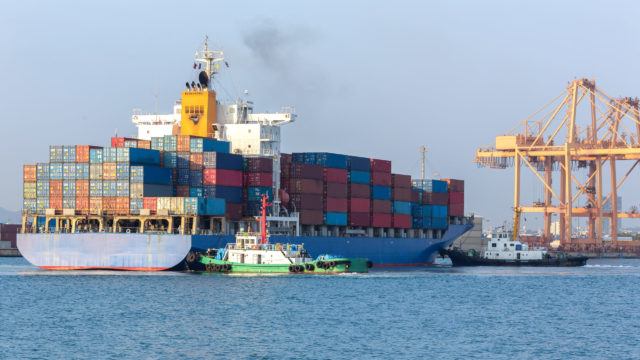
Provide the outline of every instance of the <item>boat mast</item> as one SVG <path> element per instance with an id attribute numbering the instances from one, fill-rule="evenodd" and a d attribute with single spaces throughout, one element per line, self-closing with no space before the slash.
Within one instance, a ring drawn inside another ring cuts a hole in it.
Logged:
<path id="1" fill-rule="evenodd" d="M 426 159 L 427 147 L 423 145 L 419 147 L 419 150 L 421 154 L 421 178 L 420 180 L 424 181 L 426 178 Z"/>
<path id="2" fill-rule="evenodd" d="M 220 66 L 218 63 L 224 61 L 224 55 L 223 51 L 219 50 L 210 50 L 208 47 L 208 36 L 205 36 L 205 38 L 202 50 L 196 51 L 195 56 L 195 61 L 198 63 L 204 64 L 206 73 L 209 80 L 207 86 L 208 91 L 213 89 L 213 76 L 218 73 L 218 70 Z"/>

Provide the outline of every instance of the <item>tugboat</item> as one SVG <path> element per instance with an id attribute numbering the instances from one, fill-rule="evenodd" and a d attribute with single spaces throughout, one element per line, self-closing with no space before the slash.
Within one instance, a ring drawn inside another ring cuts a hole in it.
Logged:
<path id="1" fill-rule="evenodd" d="M 365 258 L 347 258 L 330 255 L 321 255 L 314 259 L 310 256 L 302 244 L 291 244 L 269 243 L 269 236 L 266 226 L 266 209 L 269 205 L 267 195 L 262 195 L 261 228 L 261 233 L 249 232 L 237 232 L 234 243 L 228 243 L 225 248 L 217 249 L 210 249 L 204 254 L 190 253 L 186 260 L 190 269 L 203 270 L 208 272 L 253 274 L 268 273 L 323 274 L 354 273 L 367 273 L 372 266 L 372 262 Z"/>
<path id="2" fill-rule="evenodd" d="M 451 259 L 453 267 L 466 266 L 536 266 L 559 267 L 571 267 L 584 266 L 589 258 L 585 256 L 571 256 L 561 252 L 555 252 L 551 253 L 544 247 L 529 249 L 528 245 L 516 240 L 512 240 L 512 233 L 502 228 L 499 230 L 494 230 L 488 239 L 487 245 L 483 253 L 480 253 L 475 250 L 464 251 L 457 248 L 449 249 L 445 249 L 440 252 L 441 256 L 447 256 Z"/>

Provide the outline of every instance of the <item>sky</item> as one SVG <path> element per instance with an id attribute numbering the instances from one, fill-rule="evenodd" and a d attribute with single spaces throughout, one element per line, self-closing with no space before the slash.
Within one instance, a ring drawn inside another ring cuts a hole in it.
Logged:
<path id="1" fill-rule="evenodd" d="M 492 144 L 495 136 L 506 132 L 564 90 L 571 79 L 586 77 L 595 78 L 599 86 L 612 95 L 638 96 L 638 43 L 640 3 L 629 1 L 282 1 L 67 1 L 45 2 L 8 0 L 0 3 L 0 104 L 2 108 L 0 206 L 13 211 L 21 208 L 21 164 L 47 161 L 49 144 L 85 144 L 106 145 L 113 134 L 135 135 L 130 119 L 134 107 L 149 112 L 168 113 L 192 73 L 193 54 L 207 34 L 215 47 L 224 50 L 230 69 L 227 86 L 219 92 L 232 98 L 248 90 L 257 111 L 276 111 L 285 105 L 295 105 L 298 121 L 283 128 L 282 151 L 329 151 L 393 160 L 393 172 L 419 175 L 419 145 L 428 146 L 427 174 L 437 177 L 460 178 L 466 180 L 466 211 L 479 214 L 497 224 L 511 218 L 513 170 L 480 169 L 473 163 L 475 148 Z M 535 192 L 536 185 L 525 182 L 523 191 Z"/>

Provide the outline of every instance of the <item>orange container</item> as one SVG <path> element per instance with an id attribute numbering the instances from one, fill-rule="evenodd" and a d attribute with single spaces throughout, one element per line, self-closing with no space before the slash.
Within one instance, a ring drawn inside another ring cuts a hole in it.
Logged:
<path id="1" fill-rule="evenodd" d="M 116 213 L 120 214 L 125 215 L 129 214 L 130 205 L 130 201 L 129 197 L 116 197 Z"/>
<path id="2" fill-rule="evenodd" d="M 138 148 L 151 149 L 151 141 L 147 140 L 138 140 L 137 142 L 137 146 Z"/>
<path id="3" fill-rule="evenodd" d="M 85 196 L 81 197 L 76 196 L 76 210 L 78 210 L 85 213 L 89 211 L 90 205 L 90 198 Z"/>
<path id="4" fill-rule="evenodd" d="M 24 165 L 23 168 L 23 180 L 26 182 L 35 182 L 37 178 L 36 173 L 36 165 Z"/>
<path id="5" fill-rule="evenodd" d="M 63 201 L 62 202 L 62 197 L 61 195 L 59 196 L 50 196 L 49 201 L 49 208 L 53 209 L 60 210 L 62 209 L 62 205 Z"/>
<path id="6" fill-rule="evenodd" d="M 89 200 L 89 208 L 90 212 L 95 214 L 96 213 L 100 212 L 102 209 L 102 197 L 90 197 Z"/>
<path id="7" fill-rule="evenodd" d="M 146 197 L 144 198 L 143 199 L 143 208 L 146 209 L 147 209 L 153 212 L 157 211 L 157 198 L 155 197 Z"/>
<path id="8" fill-rule="evenodd" d="M 103 171 L 103 180 L 116 180 L 116 163 L 103 163 L 102 169 Z"/>
<path id="9" fill-rule="evenodd" d="M 190 152 L 190 138 L 192 138 L 188 135 L 180 135 L 178 136 L 177 137 L 177 152 Z"/>
<path id="10" fill-rule="evenodd" d="M 62 198 L 63 192 L 63 180 L 50 180 L 49 183 L 49 193 L 50 197 L 58 197 Z"/>
<path id="11" fill-rule="evenodd" d="M 89 197 L 89 180 L 76 180 L 76 198 L 83 197 Z"/>
<path id="12" fill-rule="evenodd" d="M 111 212 L 115 212 L 116 210 L 116 197 L 103 197 L 102 200 L 102 208 L 104 211 Z"/>

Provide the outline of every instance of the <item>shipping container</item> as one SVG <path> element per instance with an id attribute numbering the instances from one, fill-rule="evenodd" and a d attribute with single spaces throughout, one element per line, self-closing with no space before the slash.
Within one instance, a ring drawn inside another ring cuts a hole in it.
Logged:
<path id="1" fill-rule="evenodd" d="M 100 180 L 90 180 L 89 185 L 89 193 L 90 197 L 99 197 L 103 196 L 103 182 Z"/>
<path id="2" fill-rule="evenodd" d="M 151 144 L 150 148 L 154 150 L 164 151 L 164 138 L 162 137 L 152 137 L 151 140 Z"/>
<path id="3" fill-rule="evenodd" d="M 357 184 L 370 184 L 371 182 L 371 173 L 369 172 L 353 170 L 349 172 L 349 182 L 352 183 Z"/>
<path id="4" fill-rule="evenodd" d="M 323 167 L 318 165 L 299 163 L 292 163 L 290 169 L 290 177 L 298 179 L 308 179 L 323 180 Z"/>
<path id="5" fill-rule="evenodd" d="M 250 186 L 246 188 L 247 198 L 248 201 L 260 201 L 263 195 L 267 195 L 269 201 L 273 200 L 273 188 L 266 186 Z"/>
<path id="6" fill-rule="evenodd" d="M 182 169 L 190 169 L 191 166 L 190 161 L 190 153 L 186 152 L 177 152 L 176 154 L 177 168 Z"/>
<path id="7" fill-rule="evenodd" d="M 464 216 L 464 204 L 453 204 L 449 205 L 449 215 L 452 216 Z"/>
<path id="8" fill-rule="evenodd" d="M 412 190 L 409 188 L 393 188 L 392 191 L 392 196 L 393 200 L 400 201 L 404 201 L 411 202 L 412 200 Z"/>
<path id="9" fill-rule="evenodd" d="M 68 163 L 75 163 L 76 159 L 76 147 L 72 145 L 70 146 L 63 146 L 63 162 Z"/>
<path id="10" fill-rule="evenodd" d="M 40 215 L 42 215 L 46 213 L 46 209 L 50 209 L 49 202 L 49 197 L 38 197 L 36 200 L 36 212 Z"/>
<path id="11" fill-rule="evenodd" d="M 150 210 L 154 214 L 157 210 L 157 198 L 155 197 L 144 197 L 143 200 L 143 208 Z M 156 139 L 155 137 L 151 140 Z"/>
<path id="12" fill-rule="evenodd" d="M 252 173 L 245 173 L 245 186 L 273 187 L 273 173 L 262 173 L 254 172 Z"/>
<path id="13" fill-rule="evenodd" d="M 189 175 L 189 186 L 194 187 L 199 187 L 203 185 L 203 174 L 202 170 L 190 170 Z"/>
<path id="14" fill-rule="evenodd" d="M 226 209 L 225 213 L 225 217 L 229 220 L 235 221 L 241 219 L 243 215 L 243 204 L 239 203 L 238 204 L 234 203 L 227 202 L 225 205 Z"/>
<path id="15" fill-rule="evenodd" d="M 176 152 L 177 150 L 177 136 L 175 135 L 165 135 L 163 141 L 163 150 L 165 151 Z"/>
<path id="16" fill-rule="evenodd" d="M 56 210 L 62 210 L 63 206 L 63 199 L 61 195 L 59 196 L 50 196 L 49 201 L 49 207 Z"/>
<path id="17" fill-rule="evenodd" d="M 63 197 L 62 200 L 62 209 L 76 209 L 76 198 L 74 197 Z"/>
<path id="18" fill-rule="evenodd" d="M 446 182 L 447 182 L 449 191 L 452 192 L 464 192 L 464 180 L 452 179 L 441 179 Z"/>
<path id="19" fill-rule="evenodd" d="M 90 195 L 90 185 L 89 180 L 76 180 L 75 189 L 76 191 L 75 195 L 77 198 L 82 197 L 87 197 L 87 199 Z M 87 207 L 88 209 L 88 204 Z"/>
<path id="20" fill-rule="evenodd" d="M 436 205 L 447 205 L 449 202 L 450 193 L 437 193 L 425 192 L 423 193 L 422 202 L 423 204 Z"/>
<path id="21" fill-rule="evenodd" d="M 36 199 L 37 197 L 37 186 L 36 182 L 27 182 L 23 183 L 23 198 L 28 199 Z"/>
<path id="22" fill-rule="evenodd" d="M 203 187 L 190 187 L 189 192 L 189 196 L 192 197 L 204 197 Z"/>
<path id="23" fill-rule="evenodd" d="M 136 148 L 118 148 L 116 152 L 117 154 L 117 162 L 126 163 L 130 165 L 151 165 L 160 166 L 160 152 L 156 150 Z"/>
<path id="24" fill-rule="evenodd" d="M 36 214 L 37 210 L 37 202 L 35 198 L 31 199 L 25 199 L 27 198 L 23 199 L 23 211 L 27 214 Z"/>
<path id="25" fill-rule="evenodd" d="M 52 180 L 62 180 L 63 178 L 63 164 L 61 163 L 50 163 L 49 168 L 49 179 Z"/>
<path id="26" fill-rule="evenodd" d="M 35 182 L 37 179 L 37 165 L 24 165 L 23 168 L 23 181 L 28 182 Z"/>
<path id="27" fill-rule="evenodd" d="M 396 174 L 392 174 L 392 186 L 395 188 L 403 188 L 410 189 L 411 187 L 411 176 L 407 175 Z"/>
<path id="28" fill-rule="evenodd" d="M 187 185 L 177 185 L 175 188 L 175 196 L 182 197 L 188 197 L 190 193 L 190 187 Z"/>
<path id="29" fill-rule="evenodd" d="M 327 183 L 324 187 L 324 191 L 325 197 L 342 198 L 347 198 L 348 194 L 348 186 L 347 184 L 335 183 Z"/>
<path id="30" fill-rule="evenodd" d="M 102 210 L 102 196 L 95 196 L 97 197 L 91 196 L 89 199 L 89 209 L 90 213 L 95 214 L 99 214 Z"/>
<path id="31" fill-rule="evenodd" d="M 348 214 L 348 222 L 349 226 L 360 227 L 367 227 L 371 226 L 371 214 L 368 212 L 359 213 L 355 212 L 351 212 L 349 213 Z"/>
<path id="32" fill-rule="evenodd" d="M 391 161 L 385 160 L 376 159 L 372 159 L 370 160 L 371 172 L 378 172 L 391 173 Z"/>
<path id="33" fill-rule="evenodd" d="M 173 187 L 170 185 L 146 184 L 142 183 L 132 183 L 129 185 L 130 189 L 130 197 L 134 198 L 151 197 L 169 197 L 173 195 Z"/>
<path id="34" fill-rule="evenodd" d="M 76 197 L 75 209 L 81 213 L 85 214 L 89 212 L 90 208 L 90 201 L 89 197 Z"/>
<path id="35" fill-rule="evenodd" d="M 140 138 L 137 142 L 137 147 L 144 149 L 151 149 L 151 142 L 148 140 L 141 140 Z"/>
<path id="36" fill-rule="evenodd" d="M 388 200 L 372 200 L 371 203 L 371 213 L 390 214 L 392 211 L 392 202 Z"/>
<path id="37" fill-rule="evenodd" d="M 371 170 L 371 163 L 369 158 L 360 157 L 354 156 L 348 156 L 347 159 L 348 165 L 348 169 L 351 171 L 358 171 L 365 172 L 369 173 Z"/>
<path id="38" fill-rule="evenodd" d="M 59 145 L 54 145 L 49 147 L 49 162 L 52 163 L 62 163 L 63 161 L 63 146 Z"/>
<path id="39" fill-rule="evenodd" d="M 190 153 L 189 164 L 190 169 L 193 170 L 202 170 L 203 168 L 203 154 L 201 153 Z"/>
<path id="40" fill-rule="evenodd" d="M 63 195 L 63 180 L 50 180 L 49 183 L 49 192 L 50 190 L 49 196 L 52 197 L 60 197 L 60 199 Z"/>
<path id="41" fill-rule="evenodd" d="M 323 194 L 323 184 L 322 180 L 306 179 L 291 179 L 289 193 L 296 193 L 319 194 Z"/>
<path id="42" fill-rule="evenodd" d="M 91 159 L 91 149 L 94 148 L 98 148 L 88 145 L 77 145 L 76 148 L 76 153 L 75 162 L 78 163 L 89 163 Z"/>
<path id="43" fill-rule="evenodd" d="M 373 185 L 371 188 L 371 198 L 375 200 L 390 200 L 391 198 L 391 187 L 387 186 Z"/>
<path id="44" fill-rule="evenodd" d="M 50 167 L 48 163 L 38 163 L 36 166 L 36 176 L 37 180 L 48 180 L 50 179 L 49 172 Z"/>
<path id="45" fill-rule="evenodd" d="M 89 162 L 92 164 L 101 164 L 103 161 L 103 149 L 101 148 L 95 147 L 97 148 L 90 148 L 89 153 Z"/>
<path id="46" fill-rule="evenodd" d="M 115 197 L 117 193 L 117 185 L 115 180 L 104 180 L 102 181 L 103 185 L 102 186 L 103 196 L 107 197 Z"/>
<path id="47" fill-rule="evenodd" d="M 332 153 L 312 152 L 308 152 L 304 153 L 292 153 L 292 163 L 301 163 L 315 165 L 320 165 L 324 167 L 344 169 L 347 169 L 347 156 L 345 155 Z"/>
<path id="48" fill-rule="evenodd" d="M 63 179 L 66 180 L 75 180 L 76 178 L 76 164 L 74 163 L 63 163 Z"/>
<path id="49" fill-rule="evenodd" d="M 118 149 L 116 148 L 103 148 L 103 162 L 106 163 L 113 163 L 117 162 L 118 154 Z"/>
<path id="50" fill-rule="evenodd" d="M 115 210 L 117 214 L 124 215 L 128 215 L 130 211 L 130 199 L 131 198 L 122 196 L 123 197 L 116 197 L 115 199 L 116 203 Z"/>
<path id="51" fill-rule="evenodd" d="M 163 156 L 162 167 L 167 168 L 177 168 L 177 153 L 175 152 L 170 152 L 164 151 Z"/>
<path id="52" fill-rule="evenodd" d="M 371 201 L 368 199 L 354 198 L 352 198 L 348 200 L 348 206 L 349 204 L 348 211 L 351 213 L 369 213 L 371 208 Z"/>
<path id="53" fill-rule="evenodd" d="M 426 179 L 424 180 L 412 180 L 412 186 L 420 189 L 427 192 L 440 193 L 444 193 L 448 192 L 447 184 L 445 181 Z"/>
<path id="54" fill-rule="evenodd" d="M 387 213 L 373 213 L 371 217 L 371 226 L 373 227 L 384 228 L 388 228 L 392 226 L 392 215 Z"/>
<path id="55" fill-rule="evenodd" d="M 314 210 L 323 211 L 323 200 L 322 195 L 314 194 L 291 194 L 288 209 L 291 211 Z"/>
<path id="56" fill-rule="evenodd" d="M 243 183 L 243 178 L 242 171 L 238 170 L 230 170 L 218 168 L 206 168 L 203 172 L 203 184 L 208 185 L 240 186 L 241 187 Z"/>
<path id="57" fill-rule="evenodd" d="M 127 163 L 117 163 L 116 166 L 116 179 L 119 180 L 129 180 L 130 178 L 130 165 Z"/>
<path id="58" fill-rule="evenodd" d="M 106 162 L 102 164 L 102 176 L 103 180 L 116 180 L 117 178 L 117 174 L 116 170 L 117 168 L 116 163 L 108 163 Z"/>
<path id="59" fill-rule="evenodd" d="M 328 183 L 337 183 L 346 184 L 348 181 L 348 173 L 346 169 L 326 168 L 324 170 L 324 181 Z"/>
<path id="60" fill-rule="evenodd" d="M 345 212 L 327 212 L 325 215 L 325 224 L 329 225 L 340 226 L 346 226 L 348 222 L 347 221 L 347 213 Z"/>
<path id="61" fill-rule="evenodd" d="M 369 199 L 371 196 L 371 188 L 372 187 L 367 184 L 349 184 L 348 193 L 349 197 L 354 198 L 360 198 Z"/>
<path id="62" fill-rule="evenodd" d="M 399 214 L 393 214 L 392 219 L 392 227 L 402 229 L 408 229 L 412 227 L 412 219 L 411 215 Z"/>
<path id="63" fill-rule="evenodd" d="M 411 207 L 411 203 L 406 201 L 394 201 L 393 204 L 393 212 L 394 214 L 398 214 L 411 215 L 412 210 Z"/>
<path id="64" fill-rule="evenodd" d="M 190 142 L 190 148 L 188 151 L 194 153 L 211 152 L 228 153 L 230 152 L 230 143 L 226 141 L 222 141 L 210 138 L 191 137 Z"/>
<path id="65" fill-rule="evenodd" d="M 129 197 L 130 195 L 130 184 L 129 180 L 117 180 L 116 183 L 116 196 L 119 197 Z"/>
<path id="66" fill-rule="evenodd" d="M 244 170 L 251 173 L 273 173 L 273 159 L 268 157 L 244 157 Z"/>
<path id="67" fill-rule="evenodd" d="M 171 201 L 172 197 L 157 197 L 156 199 L 156 203 L 157 211 L 164 211 L 171 212 Z M 166 136 L 165 139 L 166 141 Z"/>
<path id="68" fill-rule="evenodd" d="M 171 178 L 172 172 L 170 169 L 153 166 L 130 166 L 130 178 L 131 182 L 148 184 L 169 185 L 173 184 Z"/>
<path id="69" fill-rule="evenodd" d="M 140 214 L 140 211 L 143 207 L 143 202 L 142 198 L 130 198 L 130 201 L 129 210 L 131 214 Z"/>
<path id="70" fill-rule="evenodd" d="M 76 195 L 76 181 L 74 180 L 64 180 L 63 183 L 63 196 L 66 197 L 75 197 Z"/>
<path id="71" fill-rule="evenodd" d="M 216 185 L 212 186 L 203 186 L 203 193 L 204 197 L 209 198 L 219 198 L 224 199 L 228 202 L 233 203 L 241 203 L 243 199 L 243 188 L 234 186 L 229 186 Z"/>
<path id="72" fill-rule="evenodd" d="M 300 224 L 305 225 L 319 225 L 323 224 L 324 220 L 324 213 L 320 210 L 301 210 L 300 213 Z"/>
<path id="73" fill-rule="evenodd" d="M 342 212 L 346 213 L 348 210 L 348 205 L 349 201 L 345 198 L 341 199 L 337 198 L 326 198 L 324 202 L 324 209 L 322 209 L 326 212 Z"/>
<path id="74" fill-rule="evenodd" d="M 39 197 L 49 197 L 50 195 L 50 191 L 49 180 L 38 180 L 36 184 L 36 196 Z"/>
<path id="75" fill-rule="evenodd" d="M 371 173 L 371 184 L 376 185 L 387 186 L 391 186 L 391 174 L 385 172 L 375 171 Z"/>
<path id="76" fill-rule="evenodd" d="M 90 176 L 90 168 L 89 163 L 78 163 L 74 166 L 76 166 L 76 179 L 79 180 L 88 180 Z"/>
<path id="77" fill-rule="evenodd" d="M 243 170 L 244 164 L 243 157 L 240 155 L 216 152 L 203 152 L 203 162 L 205 168 L 216 169 L 239 170 Z"/>

